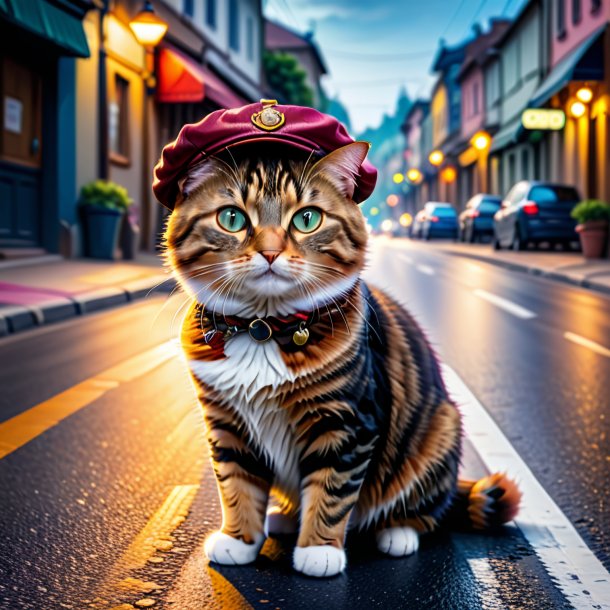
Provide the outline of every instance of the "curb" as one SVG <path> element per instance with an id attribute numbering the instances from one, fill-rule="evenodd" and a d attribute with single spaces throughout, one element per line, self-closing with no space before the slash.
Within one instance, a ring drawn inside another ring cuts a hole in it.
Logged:
<path id="1" fill-rule="evenodd" d="M 176 284 L 173 278 L 165 276 L 155 276 L 155 277 L 131 281 L 122 286 L 105 288 L 68 298 L 60 297 L 50 299 L 40 304 L 23 306 L 9 306 L 0 308 L 0 337 L 11 335 L 26 330 L 84 315 L 142 299 L 154 293 L 169 293 L 174 289 Z"/>
<path id="2" fill-rule="evenodd" d="M 583 278 L 578 278 L 555 271 L 523 264 L 506 261 L 485 256 L 474 253 L 469 253 L 455 250 L 443 249 L 441 252 L 451 255 L 464 257 L 502 267 L 509 270 L 523 272 L 536 276 L 557 281 L 574 286 L 580 287 L 610 295 L 610 286 Z"/>

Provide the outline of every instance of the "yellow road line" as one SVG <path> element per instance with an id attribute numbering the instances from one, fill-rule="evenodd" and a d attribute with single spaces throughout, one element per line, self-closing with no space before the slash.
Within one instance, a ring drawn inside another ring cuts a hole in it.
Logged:
<path id="1" fill-rule="evenodd" d="M 0 424 L 0 460 L 79 410 L 121 384 L 135 379 L 144 375 L 178 354 L 174 341 L 168 341 L 126 360 L 92 377 Z"/>

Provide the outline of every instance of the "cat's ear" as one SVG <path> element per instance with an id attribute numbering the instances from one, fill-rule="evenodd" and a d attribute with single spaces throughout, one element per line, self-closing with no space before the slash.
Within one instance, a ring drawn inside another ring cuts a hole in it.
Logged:
<path id="1" fill-rule="evenodd" d="M 219 175 L 220 170 L 218 161 L 212 158 L 201 161 L 190 168 L 185 176 L 179 180 L 178 185 L 183 198 L 186 199 L 209 179 Z"/>
<path id="2" fill-rule="evenodd" d="M 324 177 L 329 181 L 345 196 L 350 199 L 353 197 L 356 184 L 356 180 L 370 147 L 369 142 L 358 141 L 346 145 L 330 153 L 318 161 L 314 166 L 310 174 L 311 176 L 320 175 Z"/>

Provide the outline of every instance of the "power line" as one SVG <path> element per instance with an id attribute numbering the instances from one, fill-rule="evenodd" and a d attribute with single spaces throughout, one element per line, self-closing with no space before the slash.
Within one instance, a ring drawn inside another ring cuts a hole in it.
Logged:
<path id="1" fill-rule="evenodd" d="M 440 38 L 444 38 L 450 29 L 461 10 L 465 4 L 467 0 L 462 0 L 458 6 L 456 10 L 452 16 L 449 22 L 445 28 L 440 36 Z"/>
<path id="2" fill-rule="evenodd" d="M 479 5 L 468 27 L 468 31 L 471 31 L 470 30 L 475 23 L 478 17 L 481 12 L 487 1 L 488 0 L 482 0 Z"/>

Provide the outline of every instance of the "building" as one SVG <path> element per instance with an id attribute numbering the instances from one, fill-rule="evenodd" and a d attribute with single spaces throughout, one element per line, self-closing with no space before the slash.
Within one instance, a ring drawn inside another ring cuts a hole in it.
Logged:
<path id="1" fill-rule="evenodd" d="M 522 116 L 547 70 L 548 62 L 547 40 L 544 27 L 545 13 L 543 1 L 533 0 L 526 4 L 495 46 L 498 52 L 498 66 L 500 81 L 499 129 L 493 138 L 490 149 L 491 156 L 489 181 L 494 192 L 505 194 L 516 181 L 531 179 L 545 179 L 548 175 L 548 143 L 539 132 L 526 131 L 522 125 Z M 489 66 L 487 73 L 492 72 Z"/>
<path id="2" fill-rule="evenodd" d="M 580 1 L 550 0 L 546 3 L 548 19 L 545 27 L 550 44 L 550 71 L 533 95 L 530 106 L 556 109 L 565 112 L 565 128 L 548 132 L 550 163 L 550 179 L 574 184 L 584 198 L 600 198 L 610 202 L 610 130 L 610 71 L 606 67 L 610 58 L 610 40 L 608 32 L 608 23 L 610 19 L 610 0 Z"/>
<path id="3" fill-rule="evenodd" d="M 324 60 L 311 32 L 300 34 L 276 22 L 266 19 L 265 23 L 264 44 L 266 50 L 273 52 L 283 52 L 291 55 L 295 58 L 306 73 L 306 83 L 313 92 L 314 96 L 314 107 L 325 110 L 325 96 L 321 84 L 321 79 L 328 71 Z"/>
<path id="4" fill-rule="evenodd" d="M 486 83 L 484 67 L 489 57 L 495 55 L 495 44 L 505 32 L 511 23 L 507 20 L 492 20 L 489 32 L 478 31 L 478 36 L 467 45 L 465 57 L 457 77 L 461 90 L 461 148 L 458 158 L 459 168 L 457 205 L 462 209 L 473 193 L 489 192 L 488 169 L 488 153 L 491 137 L 497 130 L 497 114 L 491 112 L 489 118 L 486 112 Z M 491 71 L 488 78 L 493 78 Z M 500 99 L 498 95 L 494 101 Z"/>
<path id="5" fill-rule="evenodd" d="M 0 142 L 0 257 L 48 251 L 59 252 L 68 227 L 76 221 L 75 204 L 77 194 L 75 168 L 77 154 L 76 139 L 76 58 L 87 58 L 91 53 L 83 27 L 82 19 L 93 6 L 88 0 L 66 0 L 60 4 L 39 0 L 4 0 L 0 5 L 0 87 L 5 110 Z"/>

